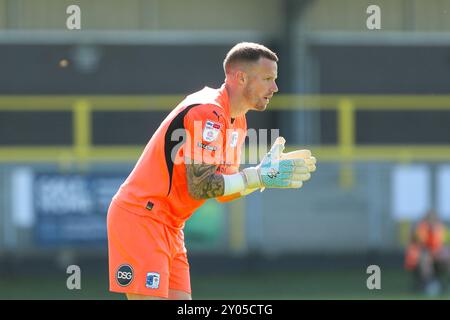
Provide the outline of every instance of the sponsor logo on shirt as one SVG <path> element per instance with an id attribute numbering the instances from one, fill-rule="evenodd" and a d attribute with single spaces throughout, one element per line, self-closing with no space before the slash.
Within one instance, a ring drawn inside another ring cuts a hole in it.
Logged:
<path id="1" fill-rule="evenodd" d="M 133 270 L 131 266 L 127 264 L 120 265 L 116 273 L 116 279 L 117 283 L 121 286 L 127 286 L 132 282 L 133 278 Z"/>
<path id="2" fill-rule="evenodd" d="M 199 142 L 196 144 L 201 148 L 211 151 L 216 151 L 217 149 L 217 147 L 216 146 L 212 146 Z"/>

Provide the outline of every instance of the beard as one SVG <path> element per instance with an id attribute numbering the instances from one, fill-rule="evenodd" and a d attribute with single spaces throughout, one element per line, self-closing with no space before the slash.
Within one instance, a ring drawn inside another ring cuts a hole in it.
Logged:
<path id="1" fill-rule="evenodd" d="M 246 87 L 245 87 L 243 91 L 243 95 L 247 103 L 250 106 L 249 110 L 263 111 L 266 109 L 267 105 L 265 99 L 254 98 L 257 96 L 253 93 L 252 87 L 248 86 Z"/>

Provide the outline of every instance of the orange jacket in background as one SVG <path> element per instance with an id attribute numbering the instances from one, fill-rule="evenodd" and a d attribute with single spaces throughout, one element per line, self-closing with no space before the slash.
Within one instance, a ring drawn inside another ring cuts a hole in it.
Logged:
<path id="1" fill-rule="evenodd" d="M 444 244 L 445 238 L 446 227 L 442 223 L 438 223 L 431 225 L 425 221 L 421 221 L 417 226 L 415 232 L 417 238 L 419 243 L 429 249 L 433 255 L 437 254 L 442 248 Z"/>

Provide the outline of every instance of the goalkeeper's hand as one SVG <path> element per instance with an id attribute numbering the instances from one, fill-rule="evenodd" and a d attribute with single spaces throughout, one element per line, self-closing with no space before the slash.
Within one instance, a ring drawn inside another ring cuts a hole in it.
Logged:
<path id="1" fill-rule="evenodd" d="M 304 181 L 310 180 L 310 169 L 315 169 L 315 163 L 308 167 L 304 159 L 298 157 L 296 158 L 283 158 L 283 153 L 285 140 L 280 136 L 275 142 L 268 153 L 267 153 L 258 166 L 247 168 L 242 171 L 245 177 L 247 189 L 264 188 L 298 188 L 302 187 Z"/>
<path id="2" fill-rule="evenodd" d="M 314 172 L 316 169 L 316 159 L 313 155 L 312 157 L 310 150 L 302 149 L 304 150 L 298 150 L 287 153 L 282 153 L 280 158 L 283 159 L 293 159 L 300 158 L 304 160 L 309 172 Z"/>

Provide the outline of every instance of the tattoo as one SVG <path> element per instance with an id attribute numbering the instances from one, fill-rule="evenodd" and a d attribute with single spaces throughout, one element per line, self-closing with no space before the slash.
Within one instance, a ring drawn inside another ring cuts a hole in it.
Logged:
<path id="1" fill-rule="evenodd" d="M 213 198 L 223 196 L 224 192 L 224 179 L 222 175 L 216 173 L 217 165 L 201 164 L 186 164 L 187 177 L 188 187 L 189 192 L 191 196 L 198 200 L 203 199 Z"/>

